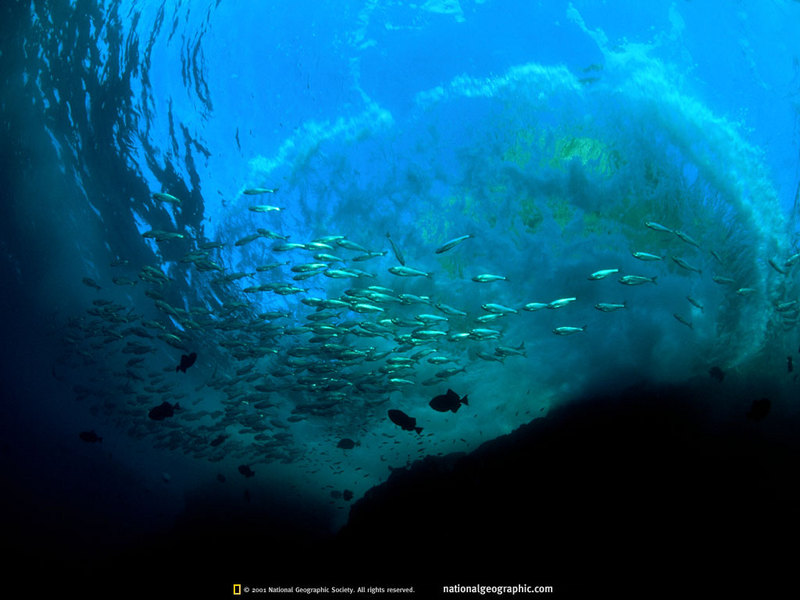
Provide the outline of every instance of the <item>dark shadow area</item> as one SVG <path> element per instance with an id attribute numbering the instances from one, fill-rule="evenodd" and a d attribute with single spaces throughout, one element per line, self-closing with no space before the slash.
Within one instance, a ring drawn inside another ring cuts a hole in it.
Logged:
<path id="1" fill-rule="evenodd" d="M 386 483 L 374 488 L 353 505 L 349 522 L 336 536 L 325 534 L 326 508 L 288 504 L 275 498 L 246 508 L 223 505 L 199 493 L 172 531 L 80 564 L 70 564 L 68 556 L 58 565 L 27 563 L 34 574 L 57 567 L 65 579 L 83 577 L 112 586 L 125 581 L 126 588 L 179 593 L 200 589 L 210 597 L 229 597 L 233 582 L 267 586 L 328 585 L 414 585 L 417 590 L 440 593 L 442 584 L 552 585 L 560 597 L 594 594 L 647 597 L 665 591 L 703 595 L 737 591 L 757 591 L 765 598 L 791 582 L 798 528 L 798 468 L 797 417 L 777 408 L 755 418 L 749 405 L 733 398 L 720 410 L 718 388 L 714 402 L 705 401 L 704 388 L 637 386 L 620 395 L 598 396 L 563 407 L 467 454 L 425 458 L 408 469 L 395 470 Z"/>

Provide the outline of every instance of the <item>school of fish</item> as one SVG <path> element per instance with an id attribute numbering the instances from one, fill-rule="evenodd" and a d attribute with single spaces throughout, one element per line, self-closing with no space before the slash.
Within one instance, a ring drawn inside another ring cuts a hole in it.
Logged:
<path id="1" fill-rule="evenodd" d="M 508 285 L 507 275 L 472 270 L 468 276 L 483 301 L 481 315 L 464 309 L 459 298 L 402 291 L 404 281 L 426 282 L 437 279 L 436 262 L 438 255 L 457 256 L 465 271 L 471 270 L 470 245 L 480 243 L 480 233 L 468 232 L 430 248 L 431 259 L 423 267 L 408 264 L 402 248 L 388 232 L 383 239 L 363 240 L 332 234 L 300 241 L 262 227 L 243 237 L 223 241 L 193 240 L 186 231 L 149 230 L 142 235 L 156 244 L 190 244 L 178 267 L 197 272 L 196 282 L 206 277 L 213 301 L 201 306 L 188 306 L 174 286 L 169 267 L 135 264 L 120 256 L 109 265 L 117 275 L 107 282 L 84 276 L 82 283 L 97 293 L 85 316 L 70 318 L 64 338 L 70 365 L 88 369 L 94 376 L 72 387 L 77 398 L 91 403 L 137 438 L 151 437 L 154 445 L 215 463 L 227 458 L 240 463 L 239 472 L 250 478 L 252 464 L 309 460 L 307 448 L 295 440 L 295 427 L 318 428 L 333 454 L 370 446 L 363 438 L 368 423 L 378 417 L 396 426 L 394 435 L 419 435 L 419 453 L 424 453 L 425 422 L 434 410 L 459 419 L 481 400 L 459 383 L 459 376 L 469 370 L 471 358 L 498 364 L 527 357 L 524 339 L 505 340 L 506 322 L 545 309 L 565 317 L 547 336 L 593 335 L 580 316 L 581 310 L 620 313 L 636 303 L 636 286 L 657 286 L 663 268 L 677 269 L 685 277 L 707 277 L 742 300 L 757 292 L 747 281 L 737 281 L 726 272 L 723 258 L 686 232 L 647 220 L 654 247 L 662 249 L 666 238 L 674 242 L 670 254 L 637 247 L 631 255 L 641 262 L 641 271 L 628 273 L 615 264 L 599 264 L 585 278 L 607 288 L 608 302 L 582 303 L 579 293 L 558 298 L 520 298 L 513 306 L 494 301 L 492 287 Z M 225 249 L 263 243 L 272 260 L 246 271 L 233 271 L 223 266 Z M 148 313 L 101 296 L 115 287 L 146 297 L 153 307 Z M 345 292 L 327 296 L 313 295 L 303 282 L 312 278 L 346 281 Z M 692 314 L 704 311 L 704 299 L 686 294 L 686 310 L 673 313 L 676 327 L 694 328 Z M 796 327 L 800 313 L 798 299 L 785 298 L 775 303 L 775 311 L 787 327 Z M 284 207 L 254 203 L 245 209 L 262 216 L 276 229 Z M 771 268 L 785 278 L 800 260 L 798 253 L 768 261 Z M 287 309 L 263 310 L 268 298 L 296 296 Z M 196 398 L 175 388 L 181 377 L 194 376 Z M 277 188 L 256 187 L 243 190 L 243 196 L 279 195 Z M 169 193 L 157 192 L 153 199 L 179 208 L 182 201 Z M 397 396 L 419 398 L 414 411 L 398 409 Z M 221 401 L 212 411 L 203 400 L 212 390 Z"/>

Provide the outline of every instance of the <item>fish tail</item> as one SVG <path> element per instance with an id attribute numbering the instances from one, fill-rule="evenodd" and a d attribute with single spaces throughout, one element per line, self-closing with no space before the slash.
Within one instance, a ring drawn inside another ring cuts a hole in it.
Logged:
<path id="1" fill-rule="evenodd" d="M 414 427 L 415 431 L 420 435 L 423 429 L 422 427 Z"/>
<path id="2" fill-rule="evenodd" d="M 465 405 L 469 405 L 468 401 L 468 397 L 466 394 L 461 400 L 461 402 Z"/>

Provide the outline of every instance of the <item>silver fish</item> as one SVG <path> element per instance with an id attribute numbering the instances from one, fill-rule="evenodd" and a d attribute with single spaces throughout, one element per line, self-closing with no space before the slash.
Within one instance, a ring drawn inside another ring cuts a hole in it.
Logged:
<path id="1" fill-rule="evenodd" d="M 639 285 L 647 283 L 651 283 L 656 284 L 657 276 L 650 277 L 631 275 L 627 275 L 622 277 L 618 280 L 621 284 L 628 285 Z"/>
<path id="2" fill-rule="evenodd" d="M 619 272 L 618 268 L 613 269 L 606 269 L 597 271 L 588 276 L 588 280 L 599 280 Z"/>
<path id="3" fill-rule="evenodd" d="M 587 326 L 580 327 L 566 326 L 562 326 L 560 327 L 556 327 L 553 331 L 554 334 L 563 336 L 572 335 L 576 333 L 583 332 L 586 330 Z"/>
<path id="4" fill-rule="evenodd" d="M 435 254 L 441 254 L 454 247 L 463 241 L 472 237 L 473 235 L 467 234 L 451 240 L 447 242 L 435 250 Z"/>

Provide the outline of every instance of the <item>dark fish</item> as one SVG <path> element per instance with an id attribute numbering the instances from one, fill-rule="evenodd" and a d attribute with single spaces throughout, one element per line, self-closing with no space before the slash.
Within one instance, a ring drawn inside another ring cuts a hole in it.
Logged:
<path id="1" fill-rule="evenodd" d="M 182 355 L 180 360 L 180 364 L 176 368 L 176 372 L 181 371 L 185 373 L 188 368 L 192 366 L 195 362 L 197 358 L 197 354 L 193 352 L 188 355 Z"/>
<path id="2" fill-rule="evenodd" d="M 93 288 L 97 290 L 101 290 L 102 288 L 92 279 L 87 277 L 83 277 L 82 282 L 87 286 Z"/>
<path id="3" fill-rule="evenodd" d="M 461 405 L 461 404 L 468 405 L 468 398 L 466 395 L 460 399 L 458 395 L 450 389 L 448 389 L 446 394 L 439 395 L 432 399 L 429 404 L 433 409 L 441 412 L 452 411 L 453 413 L 457 412 Z"/>
<path id="4" fill-rule="evenodd" d="M 247 478 L 254 476 L 255 474 L 248 465 L 239 465 L 238 470 L 241 474 Z"/>
<path id="5" fill-rule="evenodd" d="M 360 444 L 348 438 L 343 438 L 338 442 L 337 447 L 348 450 L 354 448 L 355 446 Z"/>
<path id="6" fill-rule="evenodd" d="M 342 493 L 342 499 L 346 501 L 350 501 L 351 500 L 353 496 L 353 492 L 350 490 L 345 489 Z"/>
<path id="7" fill-rule="evenodd" d="M 222 434 L 213 439 L 210 443 L 211 446 L 214 447 L 221 445 L 227 438 L 227 436 Z"/>
<path id="8" fill-rule="evenodd" d="M 389 241 L 394 254 L 396 258 L 401 265 L 405 266 L 405 261 L 403 256 L 398 247 L 394 243 L 394 242 L 391 238 L 389 233 L 387 232 L 386 236 Z"/>
<path id="9" fill-rule="evenodd" d="M 180 409 L 179 402 L 172 405 L 165 401 L 161 404 L 151 409 L 148 414 L 149 418 L 159 421 L 174 415 L 174 411 Z"/>
<path id="10" fill-rule="evenodd" d="M 404 430 L 411 431 L 415 431 L 419 434 L 422 430 L 422 427 L 416 427 L 416 419 L 407 415 L 402 411 L 395 409 L 389 409 L 388 414 L 390 420 L 399 426 Z"/>
<path id="11" fill-rule="evenodd" d="M 88 443 L 93 443 L 102 442 L 102 437 L 100 437 L 93 431 L 87 431 L 79 433 L 80 439 Z"/>
<path id="12" fill-rule="evenodd" d="M 791 356 L 787 356 L 787 369 L 790 374 L 793 370 L 793 360 Z"/>
<path id="13" fill-rule="evenodd" d="M 723 381 L 725 375 L 721 368 L 715 366 L 709 369 L 709 374 L 712 378 L 717 380 L 719 382 Z"/>
<path id="14" fill-rule="evenodd" d="M 752 405 L 746 416 L 750 420 L 755 421 L 759 421 L 765 418 L 770 411 L 771 403 L 768 398 L 763 398 L 758 400 L 753 401 Z"/>

